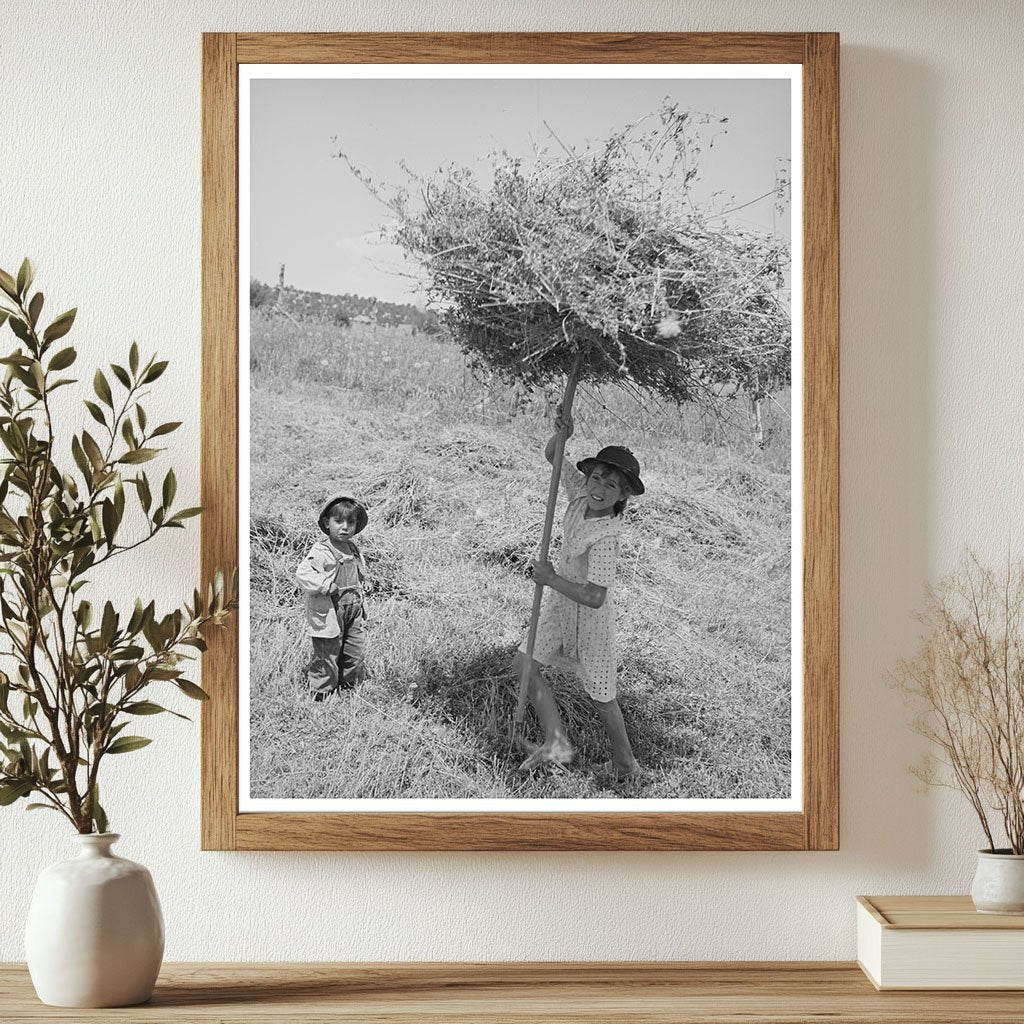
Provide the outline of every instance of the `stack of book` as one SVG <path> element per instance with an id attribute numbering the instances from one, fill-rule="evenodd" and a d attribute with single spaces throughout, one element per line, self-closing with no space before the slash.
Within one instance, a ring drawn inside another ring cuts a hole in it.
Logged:
<path id="1" fill-rule="evenodd" d="M 862 896 L 858 897 L 857 920 L 858 963 L 877 989 L 1024 989 L 1024 916 L 979 914 L 968 896 Z"/>

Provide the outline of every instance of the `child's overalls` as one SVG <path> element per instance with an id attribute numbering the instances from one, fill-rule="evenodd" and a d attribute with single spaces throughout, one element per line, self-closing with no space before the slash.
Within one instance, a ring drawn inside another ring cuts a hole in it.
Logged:
<path id="1" fill-rule="evenodd" d="M 330 597 L 339 630 L 338 636 L 312 636 L 313 655 L 308 669 L 309 683 L 315 694 L 329 695 L 340 689 L 351 689 L 361 682 L 365 675 L 366 619 L 359 568 L 360 558 L 354 555 L 339 555 L 334 581 L 341 592 Z"/>

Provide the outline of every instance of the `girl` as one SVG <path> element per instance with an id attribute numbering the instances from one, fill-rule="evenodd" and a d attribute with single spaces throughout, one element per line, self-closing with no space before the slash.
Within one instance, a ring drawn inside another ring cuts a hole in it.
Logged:
<path id="1" fill-rule="evenodd" d="M 532 562 L 535 581 L 545 587 L 533 656 L 529 666 L 529 695 L 544 729 L 544 743 L 532 751 L 520 767 L 527 772 L 545 763 L 567 764 L 574 756 L 550 687 L 540 671 L 540 665 L 569 667 L 576 673 L 602 720 L 614 757 L 603 769 L 619 782 L 640 774 L 616 698 L 617 653 L 613 596 L 618 539 L 624 524 L 623 515 L 629 496 L 644 494 L 638 461 L 627 448 L 608 445 L 593 458 L 581 460 L 574 471 L 568 459 L 563 460 L 562 483 L 569 501 L 563 520 L 562 543 L 557 572 L 549 562 Z M 563 417 L 559 408 L 555 423 L 555 433 L 546 444 L 545 457 L 552 463 L 558 432 L 570 437 L 574 430 L 572 417 Z M 515 669 L 521 673 L 526 650 L 525 639 L 516 654 Z"/>

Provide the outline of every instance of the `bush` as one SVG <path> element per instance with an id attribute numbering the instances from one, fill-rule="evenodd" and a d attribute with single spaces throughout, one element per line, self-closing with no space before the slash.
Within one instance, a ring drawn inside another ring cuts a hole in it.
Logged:
<path id="1" fill-rule="evenodd" d="M 270 286 L 254 278 L 250 278 L 250 308 L 260 308 L 270 303 L 275 290 Z"/>

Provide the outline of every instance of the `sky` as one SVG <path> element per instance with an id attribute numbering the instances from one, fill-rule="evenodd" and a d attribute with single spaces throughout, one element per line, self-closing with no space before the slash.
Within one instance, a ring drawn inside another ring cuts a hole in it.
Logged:
<path id="1" fill-rule="evenodd" d="M 728 216 L 731 221 L 789 238 L 788 214 L 780 218 L 770 198 L 751 202 L 773 189 L 781 162 L 790 158 L 790 82 L 785 79 L 452 79 L 254 78 L 250 90 L 249 184 L 250 276 L 276 283 L 281 263 L 286 265 L 286 284 L 305 290 L 373 296 L 392 302 L 422 302 L 422 291 L 407 275 L 416 270 L 395 246 L 379 241 L 380 227 L 389 213 L 336 155 L 341 150 L 372 180 L 394 187 L 408 182 L 401 163 L 423 176 L 448 163 L 469 167 L 489 181 L 489 153 L 499 150 L 530 158 L 538 146 L 558 147 L 550 132 L 569 148 L 604 139 L 627 124 L 656 111 L 666 97 L 686 109 L 728 118 L 701 157 L 701 174 L 692 192 L 699 203 L 720 192 L 720 208 L 744 207 Z M 246 174 L 246 152 L 241 153 L 241 174 Z"/>

